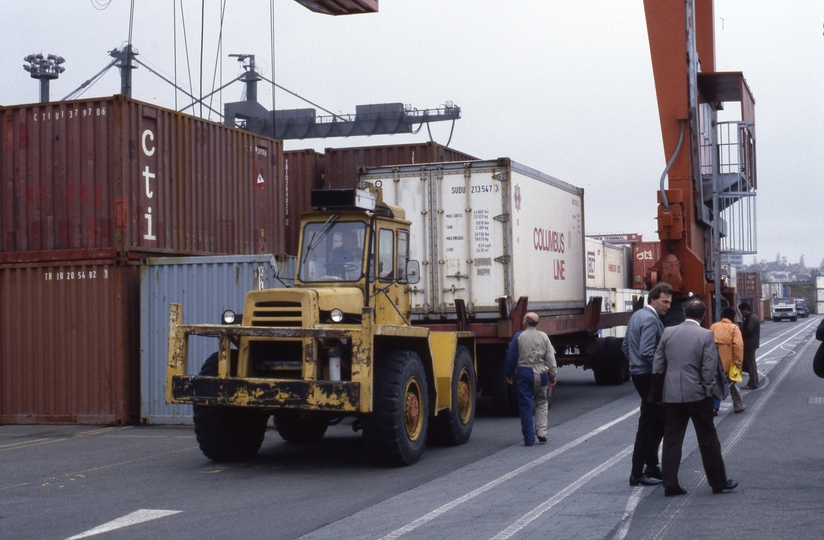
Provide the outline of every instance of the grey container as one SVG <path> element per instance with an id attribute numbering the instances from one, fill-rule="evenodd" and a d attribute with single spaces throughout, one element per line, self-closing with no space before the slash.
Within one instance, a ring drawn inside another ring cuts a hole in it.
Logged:
<path id="1" fill-rule="evenodd" d="M 192 424 L 192 405 L 170 405 L 165 403 L 166 370 L 168 345 L 169 307 L 171 303 L 183 303 L 183 322 L 218 324 L 222 313 L 227 309 L 242 313 L 246 293 L 251 290 L 292 286 L 297 260 L 293 257 L 282 257 L 276 261 L 271 255 L 237 255 L 233 256 L 151 258 L 142 262 L 140 270 L 141 311 L 140 330 L 140 367 L 141 397 L 140 420 L 142 424 Z M 197 374 L 206 358 L 218 349 L 217 338 L 191 336 L 189 343 L 189 374 Z"/>

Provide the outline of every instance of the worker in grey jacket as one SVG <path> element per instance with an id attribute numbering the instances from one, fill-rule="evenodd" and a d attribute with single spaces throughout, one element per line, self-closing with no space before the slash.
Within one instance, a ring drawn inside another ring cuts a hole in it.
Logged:
<path id="1" fill-rule="evenodd" d="M 629 482 L 631 486 L 646 486 L 657 485 L 662 478 L 658 457 L 658 449 L 663 438 L 665 422 L 665 414 L 662 406 L 648 400 L 652 374 L 653 359 L 664 329 L 661 319 L 668 311 L 672 301 L 673 289 L 667 283 L 660 283 L 651 289 L 648 296 L 648 305 L 637 311 L 631 316 L 621 348 L 629 361 L 631 379 L 641 399 L 639 419 L 632 459 L 632 467 Z"/>
<path id="2" fill-rule="evenodd" d="M 556 384 L 557 363 L 555 357 L 555 351 L 546 334 L 536 328 L 539 321 L 538 315 L 530 312 L 526 314 L 523 322 L 526 329 L 514 335 L 507 352 L 505 371 L 508 384 L 515 384 L 516 388 L 524 442 L 525 446 L 533 446 L 537 440 L 542 443 L 547 442 L 548 389 Z"/>

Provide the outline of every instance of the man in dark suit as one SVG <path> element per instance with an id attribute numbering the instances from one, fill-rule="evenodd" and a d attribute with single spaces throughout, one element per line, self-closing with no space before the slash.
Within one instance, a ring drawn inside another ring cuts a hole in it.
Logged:
<path id="1" fill-rule="evenodd" d="M 760 323 L 757 316 L 753 313 L 750 305 L 742 302 L 739 306 L 742 316 L 741 330 L 744 343 L 744 351 L 743 370 L 749 374 L 747 384 L 741 388 L 747 390 L 759 388 L 759 380 L 756 359 L 756 351 L 760 344 Z"/>
<path id="2" fill-rule="evenodd" d="M 679 484 L 678 477 L 684 436 L 689 420 L 693 422 L 705 472 L 710 486 L 715 494 L 736 488 L 739 483 L 727 478 L 718 438 L 713 419 L 713 397 L 723 400 L 727 394 L 723 371 L 712 332 L 699 326 L 706 312 L 706 305 L 700 299 L 691 299 L 684 306 L 685 321 L 679 325 L 665 329 L 655 355 L 653 365 L 653 379 L 663 377 L 662 396 L 655 395 L 657 385 L 655 380 L 650 398 L 664 402 L 666 422 L 662 457 L 664 496 L 682 495 L 687 493 Z"/>

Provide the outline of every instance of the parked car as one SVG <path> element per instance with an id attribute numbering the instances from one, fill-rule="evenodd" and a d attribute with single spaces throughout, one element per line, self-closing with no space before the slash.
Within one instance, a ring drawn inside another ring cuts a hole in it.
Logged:
<path id="1" fill-rule="evenodd" d="M 795 302 L 796 306 L 797 316 L 803 318 L 807 318 L 809 315 L 809 310 L 805 299 L 796 299 Z"/>

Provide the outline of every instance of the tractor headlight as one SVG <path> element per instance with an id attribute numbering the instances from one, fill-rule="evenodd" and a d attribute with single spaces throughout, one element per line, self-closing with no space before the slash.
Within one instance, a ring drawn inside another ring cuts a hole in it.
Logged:
<path id="1" fill-rule="evenodd" d="M 223 324 L 231 325 L 232 324 L 240 324 L 242 320 L 242 314 L 237 314 L 231 310 L 225 310 L 222 315 L 222 320 Z"/>
<path id="2" fill-rule="evenodd" d="M 331 320 L 335 323 L 339 323 L 343 321 L 344 317 L 344 313 L 339 309 L 335 308 L 330 312 L 330 316 Z"/>

